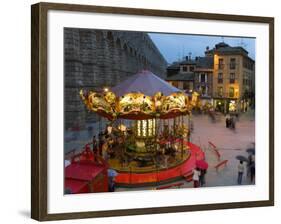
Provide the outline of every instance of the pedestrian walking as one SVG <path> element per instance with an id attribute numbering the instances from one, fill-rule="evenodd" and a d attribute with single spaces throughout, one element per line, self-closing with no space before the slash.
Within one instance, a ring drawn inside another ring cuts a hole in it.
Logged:
<path id="1" fill-rule="evenodd" d="M 247 164 L 247 177 L 250 177 L 251 172 L 251 168 L 253 160 L 253 154 L 251 153 L 249 153 Z"/>
<path id="2" fill-rule="evenodd" d="M 244 171 L 244 168 L 243 161 L 240 161 L 238 165 L 238 180 L 237 181 L 240 186 L 242 183 L 242 179 Z"/>
<path id="3" fill-rule="evenodd" d="M 230 124 L 230 116 L 231 115 L 227 114 L 225 120 L 226 129 L 227 128 L 229 128 Z"/>
<path id="4" fill-rule="evenodd" d="M 93 153 L 96 154 L 97 152 L 97 146 L 98 148 L 96 137 L 94 134 L 92 141 L 92 146 L 93 146 L 92 150 L 93 148 Z"/>
<path id="5" fill-rule="evenodd" d="M 115 178 L 118 174 L 115 170 L 111 169 L 108 169 L 108 191 L 110 192 L 114 192 L 115 190 Z"/>
<path id="6" fill-rule="evenodd" d="M 115 190 L 115 178 L 113 177 L 109 177 L 108 180 L 109 180 L 108 183 L 108 188 L 109 192 L 114 192 Z"/>
<path id="7" fill-rule="evenodd" d="M 193 170 L 193 178 L 194 188 L 198 188 L 199 186 L 199 182 L 200 172 L 199 168 L 197 168 Z"/>
<path id="8" fill-rule="evenodd" d="M 231 127 L 234 131 L 235 130 L 236 124 L 236 118 L 237 117 L 233 116 L 231 118 Z"/>
<path id="9" fill-rule="evenodd" d="M 251 155 L 251 159 L 250 172 L 250 177 L 251 183 L 253 183 L 255 178 L 255 155 Z"/>
<path id="10" fill-rule="evenodd" d="M 206 169 L 202 169 L 200 170 L 199 183 L 200 187 L 204 186 L 206 183 L 205 176 L 207 172 L 207 170 Z"/>

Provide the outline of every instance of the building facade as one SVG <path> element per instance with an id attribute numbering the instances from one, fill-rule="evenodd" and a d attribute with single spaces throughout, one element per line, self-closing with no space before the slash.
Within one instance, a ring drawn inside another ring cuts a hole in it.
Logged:
<path id="1" fill-rule="evenodd" d="M 223 42 L 215 45 L 213 49 L 206 48 L 205 57 L 195 57 L 195 59 L 187 57 L 182 61 L 174 63 L 167 68 L 167 76 L 166 80 L 175 86 L 188 92 L 196 91 L 200 93 L 203 102 L 210 102 L 216 110 L 224 113 L 235 112 L 244 112 L 254 106 L 255 86 L 255 61 L 248 56 L 248 52 L 243 47 L 232 47 Z"/>
<path id="2" fill-rule="evenodd" d="M 193 60 L 190 56 L 186 56 L 184 60 L 180 61 L 168 66 L 167 71 L 167 76 L 166 81 L 167 81 L 174 86 L 188 93 L 195 91 L 199 92 L 201 94 L 201 98 L 210 102 L 211 98 L 213 89 L 212 90 L 213 72 L 213 62 L 212 58 L 204 57 L 197 57 Z"/>
<path id="3" fill-rule="evenodd" d="M 255 64 L 254 60 L 249 57 L 247 52 L 244 48 L 240 47 L 232 47 L 224 43 L 219 43 L 211 50 L 206 50 L 208 55 L 212 54 L 214 59 L 213 82 L 213 92 L 214 106 L 216 109 L 225 113 L 232 112 L 244 112 L 251 108 L 250 107 L 254 105 L 254 94 Z"/>
<path id="4" fill-rule="evenodd" d="M 164 58 L 159 51 L 150 38 L 148 34 L 141 32 L 113 31 L 107 30 L 80 29 L 74 28 L 64 28 L 64 35 L 64 101 L 65 130 L 67 129 L 79 126 L 84 126 L 88 123 L 94 122 L 100 119 L 95 113 L 88 113 L 79 96 L 80 89 L 93 89 L 97 91 L 101 90 L 106 87 L 110 88 L 126 79 L 130 76 L 144 69 L 148 69 L 162 78 L 166 76 L 166 70 L 167 64 Z"/>

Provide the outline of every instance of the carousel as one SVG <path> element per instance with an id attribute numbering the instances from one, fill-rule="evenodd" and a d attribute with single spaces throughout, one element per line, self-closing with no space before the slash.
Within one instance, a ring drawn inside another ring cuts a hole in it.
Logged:
<path id="1" fill-rule="evenodd" d="M 190 142 L 190 118 L 192 109 L 200 104 L 199 99 L 199 95 L 195 92 L 190 96 L 179 90 L 149 71 L 144 70 L 132 76 L 120 84 L 110 89 L 106 88 L 102 91 L 97 92 L 81 90 L 80 96 L 89 111 L 94 112 L 107 119 L 107 122 L 104 132 L 101 146 L 97 153 L 107 161 L 111 169 L 116 170 L 119 174 L 116 178 L 116 184 L 124 186 L 135 186 L 166 182 L 184 175 L 193 169 L 197 160 L 203 159 L 204 155 L 200 148 Z"/>

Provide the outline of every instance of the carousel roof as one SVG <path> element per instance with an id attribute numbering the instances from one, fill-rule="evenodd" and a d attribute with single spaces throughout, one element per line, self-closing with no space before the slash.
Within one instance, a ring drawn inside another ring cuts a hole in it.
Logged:
<path id="1" fill-rule="evenodd" d="M 156 117 L 164 119 L 175 117 L 182 115 L 189 114 L 193 107 L 197 105 L 199 101 L 198 95 L 195 91 L 190 100 L 186 94 L 158 77 L 151 72 L 144 70 L 129 78 L 120 84 L 114 87 L 109 92 L 108 90 L 102 93 L 90 91 L 80 91 L 80 97 L 89 110 L 97 113 L 102 116 L 112 120 L 119 118 L 140 120 L 144 119 L 148 119 Z"/>
<path id="2" fill-rule="evenodd" d="M 180 92 L 181 90 L 171 85 L 164 80 L 160 78 L 154 74 L 150 71 L 146 70 L 142 70 L 142 71 L 130 77 L 124 81 L 112 88 L 111 87 L 111 91 L 115 93 L 117 96 L 121 96 L 127 94 L 125 93 L 139 92 L 144 94 L 145 95 L 150 96 L 154 96 L 157 92 L 161 92 L 162 94 L 167 96 L 171 94 L 176 92 Z"/>

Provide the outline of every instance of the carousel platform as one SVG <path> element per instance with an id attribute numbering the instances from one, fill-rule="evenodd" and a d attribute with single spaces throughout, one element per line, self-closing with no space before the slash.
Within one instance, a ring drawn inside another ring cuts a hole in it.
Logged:
<path id="1" fill-rule="evenodd" d="M 115 180 L 116 186 L 125 187 L 133 187 L 152 186 L 154 185 L 168 183 L 175 180 L 182 178 L 187 174 L 192 172 L 196 165 L 196 160 L 202 160 L 205 156 L 204 152 L 200 148 L 200 147 L 192 143 L 188 142 L 184 142 L 190 149 L 190 154 L 187 159 L 183 161 L 179 164 L 168 168 L 160 169 L 155 171 L 142 173 L 134 172 L 122 172 L 118 171 L 118 175 Z"/>

